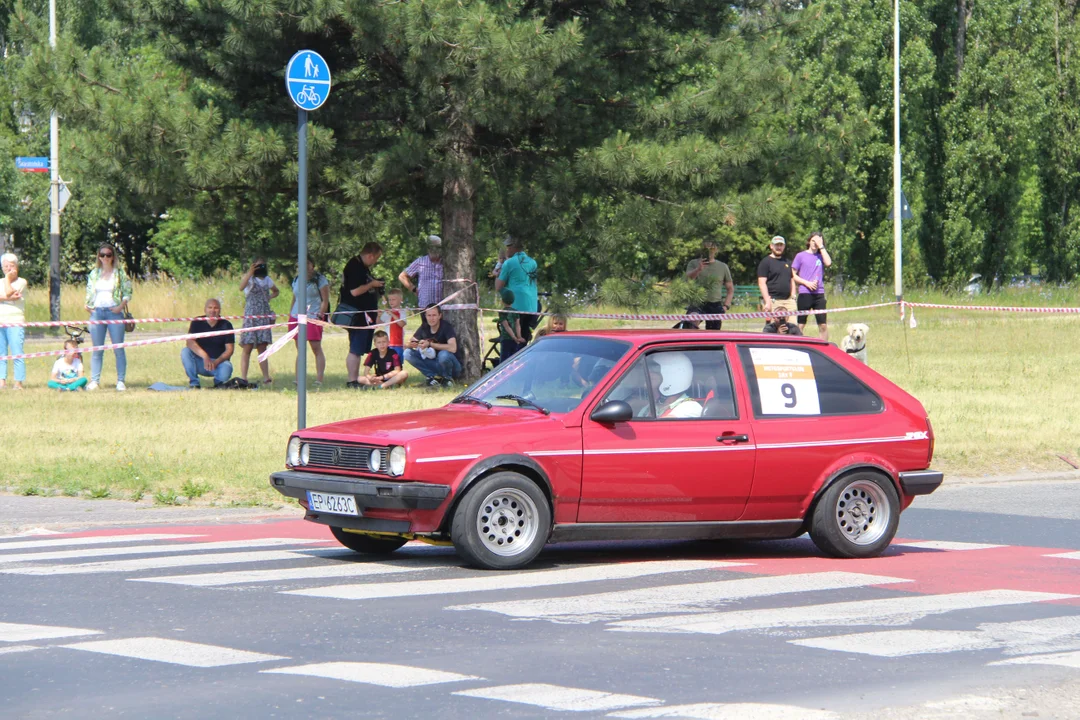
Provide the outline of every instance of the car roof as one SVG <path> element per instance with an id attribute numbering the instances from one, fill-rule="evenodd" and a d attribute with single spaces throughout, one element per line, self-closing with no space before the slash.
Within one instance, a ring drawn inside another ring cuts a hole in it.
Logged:
<path id="1" fill-rule="evenodd" d="M 756 332 L 684 330 L 648 328 L 578 330 L 555 334 L 550 334 L 546 337 L 570 336 L 610 338 L 634 343 L 640 346 L 661 342 L 678 342 L 727 341 L 764 343 L 805 344 L 823 346 L 831 344 L 815 337 L 796 336 Z"/>

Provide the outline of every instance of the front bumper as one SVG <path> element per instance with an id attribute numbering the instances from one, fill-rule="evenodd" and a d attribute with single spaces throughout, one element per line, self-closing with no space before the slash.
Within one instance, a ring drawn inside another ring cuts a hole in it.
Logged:
<path id="1" fill-rule="evenodd" d="M 944 476 L 942 472 L 929 470 L 921 470 L 922 471 L 899 472 L 899 481 L 902 489 L 906 495 L 925 495 L 933 493 L 942 483 Z"/>

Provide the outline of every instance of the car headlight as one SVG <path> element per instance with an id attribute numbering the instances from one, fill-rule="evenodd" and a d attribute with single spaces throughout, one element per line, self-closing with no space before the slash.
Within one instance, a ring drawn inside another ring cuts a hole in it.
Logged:
<path id="1" fill-rule="evenodd" d="M 373 449 L 369 456 L 369 469 L 373 472 L 379 472 L 383 464 L 383 451 L 379 449 Z"/>
<path id="2" fill-rule="evenodd" d="M 392 475 L 399 476 L 404 473 L 406 462 L 406 452 L 404 446 L 396 446 L 390 451 L 389 460 L 389 470 Z"/>
<path id="3" fill-rule="evenodd" d="M 309 464 L 310 456 L 310 446 L 307 442 L 300 445 L 300 458 L 301 464 L 305 466 Z"/>
<path id="4" fill-rule="evenodd" d="M 294 467 L 301 465 L 301 438 L 293 436 L 289 441 L 287 447 L 287 464 Z"/>

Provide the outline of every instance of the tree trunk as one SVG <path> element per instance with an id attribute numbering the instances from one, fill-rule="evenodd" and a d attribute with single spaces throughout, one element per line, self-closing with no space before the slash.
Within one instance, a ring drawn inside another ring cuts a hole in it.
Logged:
<path id="1" fill-rule="evenodd" d="M 966 46 L 966 38 L 967 24 L 971 17 L 971 0 L 956 0 L 957 20 L 956 41 L 955 45 L 956 61 L 956 79 L 959 81 L 965 60 Z"/>
<path id="2" fill-rule="evenodd" d="M 466 288 L 450 304 L 474 303 L 479 301 L 475 280 L 476 255 L 475 250 L 475 208 L 474 203 L 475 187 L 471 176 L 473 128 L 466 124 L 450 144 L 448 150 L 448 171 L 443 183 L 441 224 L 444 252 L 444 296 Z M 452 310 L 446 312 L 446 317 L 455 328 L 462 357 L 465 380 L 470 381 L 480 377 L 482 354 L 478 333 L 478 312 L 474 310 Z"/>

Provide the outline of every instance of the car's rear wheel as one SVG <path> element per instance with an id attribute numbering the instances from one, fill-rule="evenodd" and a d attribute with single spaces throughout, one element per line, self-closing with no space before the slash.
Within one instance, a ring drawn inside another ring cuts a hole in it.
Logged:
<path id="1" fill-rule="evenodd" d="M 337 541 L 347 548 L 359 553 L 370 554 L 389 554 L 402 547 L 407 542 L 406 538 L 391 536 L 379 536 L 355 533 L 346 531 L 340 528 L 333 527 L 329 528 Z"/>
<path id="2" fill-rule="evenodd" d="M 811 522 L 810 535 L 816 546 L 823 552 L 834 557 L 849 558 L 877 557 L 889 545 L 896 533 L 900 511 L 898 495 L 890 480 L 877 473 L 860 471 L 841 478 L 826 490 L 815 507 Z"/>
<path id="3" fill-rule="evenodd" d="M 546 543 L 551 529 L 551 510 L 546 496 L 534 482 L 519 473 L 506 471 L 496 473 L 484 478 L 471 488 L 457 506 L 451 525 L 451 537 L 459 555 L 470 565 L 485 569 L 504 570 L 525 567 L 536 557 Z"/>

